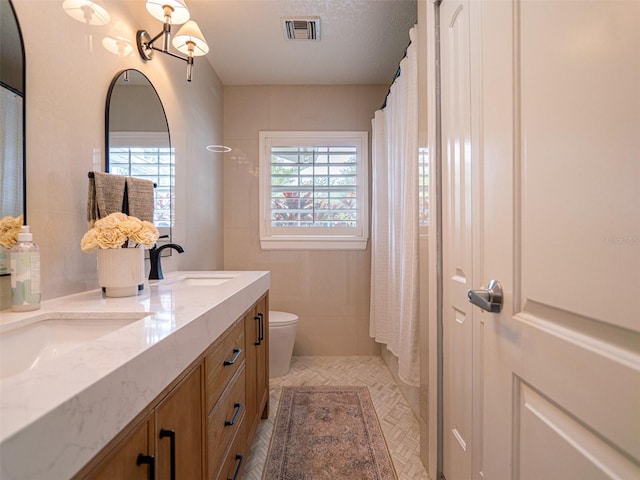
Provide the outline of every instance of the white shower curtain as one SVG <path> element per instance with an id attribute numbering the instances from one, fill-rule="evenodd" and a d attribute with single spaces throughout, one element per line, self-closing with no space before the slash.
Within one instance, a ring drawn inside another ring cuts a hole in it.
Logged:
<path id="1" fill-rule="evenodd" d="M 399 359 L 399 377 L 409 385 L 419 386 L 418 267 L 418 126 L 417 55 L 416 50 L 417 26 L 410 30 L 411 43 L 400 65 L 400 75 L 391 86 L 384 110 L 376 111 L 372 124 L 372 246 L 370 318 L 370 336 L 387 347 Z"/>

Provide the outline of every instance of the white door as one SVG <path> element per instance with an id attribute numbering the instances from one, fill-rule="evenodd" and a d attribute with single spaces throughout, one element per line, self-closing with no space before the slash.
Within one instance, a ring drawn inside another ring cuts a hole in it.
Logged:
<path id="1" fill-rule="evenodd" d="M 476 290 L 493 278 L 501 282 L 505 294 L 502 313 L 488 313 L 474 306 L 474 323 L 478 324 L 482 390 L 482 440 L 472 447 L 481 451 L 479 470 L 486 479 L 640 479 L 640 2 L 633 0 L 613 1 L 492 1 L 477 3 L 470 22 L 480 27 L 470 43 L 478 45 L 479 100 L 482 106 L 477 120 L 480 137 L 472 139 L 481 151 L 472 168 L 478 187 L 473 192 L 474 216 L 480 223 L 473 236 L 479 259 L 473 276 Z"/>
<path id="2" fill-rule="evenodd" d="M 445 285 L 443 296 L 443 452 L 444 472 L 447 480 L 470 480 L 472 470 L 473 416 L 474 396 L 478 397 L 473 388 L 473 349 L 474 335 L 473 310 L 467 299 L 467 291 L 473 287 L 472 242 L 472 192 L 469 187 L 472 178 L 471 125 L 471 83 L 469 65 L 469 15 L 468 0 L 445 0 L 440 7 L 441 43 L 442 109 L 443 241 L 443 280 Z"/>

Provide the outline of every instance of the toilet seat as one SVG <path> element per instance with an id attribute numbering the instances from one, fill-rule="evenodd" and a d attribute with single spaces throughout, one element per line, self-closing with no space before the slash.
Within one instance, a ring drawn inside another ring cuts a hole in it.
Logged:
<path id="1" fill-rule="evenodd" d="M 269 325 L 271 326 L 278 327 L 292 325 L 296 324 L 298 321 L 298 316 L 287 312 L 273 311 L 269 311 Z"/>

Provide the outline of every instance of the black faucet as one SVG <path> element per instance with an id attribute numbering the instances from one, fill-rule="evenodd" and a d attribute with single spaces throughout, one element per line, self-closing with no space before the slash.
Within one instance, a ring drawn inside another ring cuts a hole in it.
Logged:
<path id="1" fill-rule="evenodd" d="M 184 249 L 180 245 L 172 243 L 168 243 L 158 247 L 155 246 L 150 249 L 149 248 L 150 267 L 149 280 L 159 280 L 164 278 L 161 266 L 161 251 L 167 248 L 171 248 L 175 250 L 179 253 L 183 253 Z"/>

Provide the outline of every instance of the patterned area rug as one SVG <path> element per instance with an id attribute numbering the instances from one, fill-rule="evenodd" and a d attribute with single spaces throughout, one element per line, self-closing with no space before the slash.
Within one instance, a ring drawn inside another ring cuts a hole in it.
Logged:
<path id="1" fill-rule="evenodd" d="M 337 479 L 360 480 L 398 480 L 367 387 L 363 386 L 284 386 L 282 392 L 266 465 L 263 476 L 263 480 L 333 480 Z"/>

